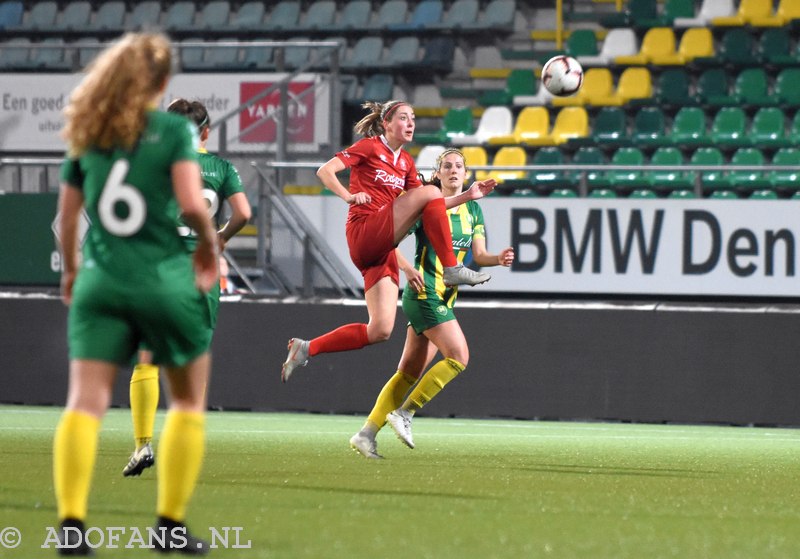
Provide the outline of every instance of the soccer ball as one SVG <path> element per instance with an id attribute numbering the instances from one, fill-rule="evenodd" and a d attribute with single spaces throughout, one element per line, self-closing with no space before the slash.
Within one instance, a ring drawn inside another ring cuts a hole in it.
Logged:
<path id="1" fill-rule="evenodd" d="M 568 96 L 574 94 L 580 89 L 583 79 L 583 69 L 579 62 L 574 58 L 566 55 L 560 55 L 554 57 L 547 61 L 543 67 L 541 75 L 542 83 L 547 90 L 554 95 L 559 96 Z"/>

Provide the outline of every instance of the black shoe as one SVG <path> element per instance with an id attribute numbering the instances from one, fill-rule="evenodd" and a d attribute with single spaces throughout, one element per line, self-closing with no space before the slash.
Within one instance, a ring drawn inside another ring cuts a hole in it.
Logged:
<path id="1" fill-rule="evenodd" d="M 151 535 L 151 539 L 150 543 L 154 546 L 155 551 L 161 553 L 169 553 L 173 552 L 186 554 L 201 555 L 206 555 L 209 551 L 209 543 L 190 534 L 185 524 L 163 517 L 159 516 L 157 522 L 155 529 L 155 534 Z"/>
<path id="2" fill-rule="evenodd" d="M 60 525 L 60 530 L 58 534 L 58 554 L 64 556 L 94 556 L 94 551 L 88 544 L 85 537 L 86 532 L 83 521 L 80 520 L 67 518 L 62 521 Z"/>

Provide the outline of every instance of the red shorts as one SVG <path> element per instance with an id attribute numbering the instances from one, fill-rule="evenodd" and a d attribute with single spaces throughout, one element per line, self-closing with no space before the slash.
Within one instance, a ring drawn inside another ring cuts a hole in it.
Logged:
<path id="1" fill-rule="evenodd" d="M 365 292 L 382 278 L 387 276 L 391 277 L 395 284 L 399 285 L 399 269 L 395 252 L 393 214 L 393 204 L 387 204 L 375 213 L 358 216 L 347 223 L 346 234 L 351 260 L 361 272 L 364 278 Z"/>

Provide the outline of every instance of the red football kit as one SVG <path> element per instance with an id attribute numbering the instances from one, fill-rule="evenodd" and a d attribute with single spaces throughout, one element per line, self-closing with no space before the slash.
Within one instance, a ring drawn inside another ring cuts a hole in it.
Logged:
<path id="1" fill-rule="evenodd" d="M 346 226 L 346 235 L 352 261 L 360 269 L 365 281 L 365 290 L 369 290 L 381 278 L 389 276 L 399 285 L 399 271 L 394 248 L 393 201 L 406 190 L 421 186 L 413 158 L 403 149 L 393 152 L 382 135 L 362 139 L 336 155 L 350 170 L 349 190 L 352 195 L 363 191 L 371 196 L 371 203 L 350 206 Z"/>

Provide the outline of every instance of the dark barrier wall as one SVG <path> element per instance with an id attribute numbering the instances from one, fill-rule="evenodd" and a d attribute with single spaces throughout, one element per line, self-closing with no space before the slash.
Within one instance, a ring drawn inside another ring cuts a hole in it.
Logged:
<path id="1" fill-rule="evenodd" d="M 800 315 L 796 309 L 757 307 L 708 310 L 664 306 L 601 308 L 533 305 L 529 308 L 460 308 L 457 313 L 471 347 L 469 368 L 421 412 L 427 415 L 447 416 L 617 420 L 664 422 L 800 425 L 800 381 L 797 342 L 800 337 Z M 342 324 L 366 319 L 366 308 L 359 305 L 252 302 L 223 303 L 214 346 L 214 369 L 209 399 L 211 406 L 232 409 L 367 413 L 385 380 L 395 372 L 406 330 L 401 311 L 391 341 L 359 351 L 319 356 L 284 385 L 280 381 L 280 368 L 289 336 L 315 336 Z M 67 374 L 65 308 L 55 299 L 0 299 L 0 403 L 64 404 Z M 127 370 L 117 382 L 114 404 L 127 406 Z"/>

